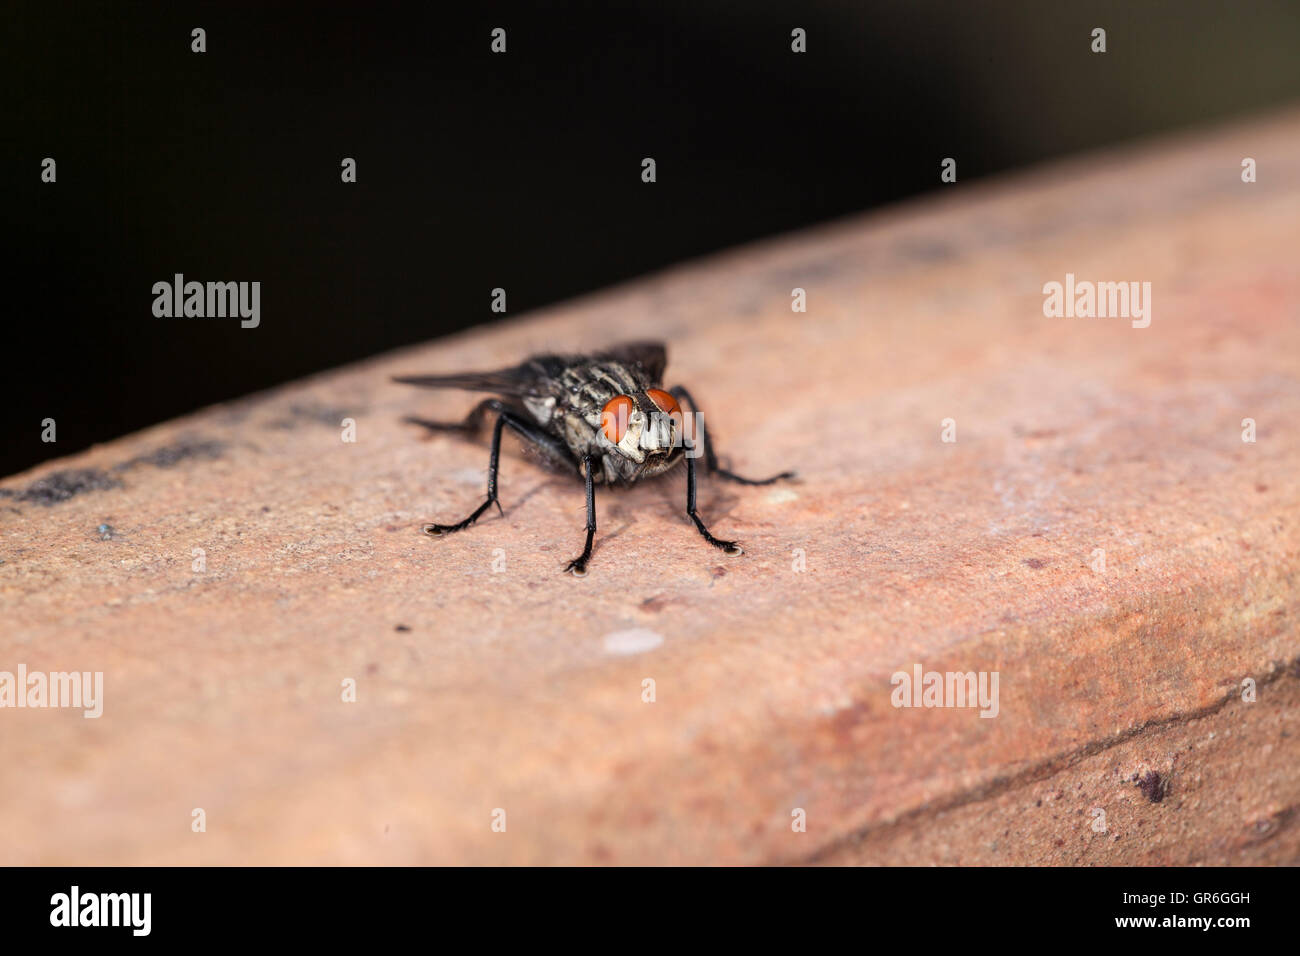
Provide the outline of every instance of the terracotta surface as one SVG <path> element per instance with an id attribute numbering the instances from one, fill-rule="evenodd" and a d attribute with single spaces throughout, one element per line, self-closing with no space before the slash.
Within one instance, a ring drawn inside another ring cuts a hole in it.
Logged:
<path id="1" fill-rule="evenodd" d="M 735 252 L 488 329 L 377 359 L 194 415 L 0 482 L 0 670 L 103 671 L 103 717 L 67 710 L 0 710 L 0 863 L 602 863 L 1297 862 L 1300 858 L 1300 607 L 1296 560 L 1300 537 L 1300 113 L 1049 167 Z M 487 443 L 424 437 L 400 416 L 459 417 L 473 398 L 390 385 L 389 375 L 498 366 L 542 348 L 573 348 L 644 336 L 670 342 L 669 378 L 694 390 L 724 457 L 743 473 L 799 469 L 799 482 L 765 489 L 703 482 L 702 513 L 719 536 L 739 538 L 747 554 L 732 559 L 704 545 L 684 515 L 684 476 L 598 498 L 599 538 L 587 579 L 559 573 L 582 544 L 582 486 L 538 470 L 510 444 L 502 462 L 502 516 L 440 541 L 419 534 L 423 521 L 460 519 L 482 498 Z M 1082 279 L 1151 281 L 1154 320 L 1044 318 L 1042 286 L 1071 272 Z M 933 671 L 997 671 L 1000 713 L 892 707 L 890 675 L 918 664 Z M 1240 182 L 1241 157 L 1258 160 L 1259 182 Z M 791 313 L 792 288 L 807 290 L 808 312 Z M 356 419 L 356 443 L 341 441 L 341 419 Z M 791 832 L 794 809 L 807 811 L 807 832 Z M 193 809 L 206 811 L 206 833 L 191 832 Z M 1257 422 L 1257 442 L 1242 442 L 1244 418 Z M 1243 679 L 1257 681 L 1257 701 L 1241 700 Z M 492 832 L 493 809 L 506 810 L 506 832 Z M 941 421 L 952 418 L 957 441 L 941 442 Z M 347 678 L 357 681 L 357 702 L 340 699 Z"/>

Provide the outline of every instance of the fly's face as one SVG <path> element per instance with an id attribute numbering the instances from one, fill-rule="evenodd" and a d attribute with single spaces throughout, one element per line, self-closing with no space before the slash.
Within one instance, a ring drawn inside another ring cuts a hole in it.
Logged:
<path id="1" fill-rule="evenodd" d="M 626 481 L 658 474 L 676 463 L 682 451 L 684 428 L 683 414 L 677 401 L 669 392 L 650 387 L 634 395 L 620 394 L 609 400 L 602 409 L 599 442 L 607 460 L 607 467 L 614 465 L 617 474 Z M 608 462 L 610 456 L 617 456 L 617 460 Z"/>

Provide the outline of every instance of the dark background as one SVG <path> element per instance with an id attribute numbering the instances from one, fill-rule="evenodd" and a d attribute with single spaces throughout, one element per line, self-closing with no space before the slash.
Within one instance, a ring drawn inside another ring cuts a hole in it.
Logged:
<path id="1" fill-rule="evenodd" d="M 492 319 L 490 289 L 505 287 L 511 315 L 732 245 L 939 188 L 940 159 L 956 157 L 960 183 L 1063 154 L 1276 106 L 1300 96 L 1300 4 L 1290 0 L 1131 2 L 889 2 L 664 0 L 637 4 L 490 4 L 466 13 L 443 5 L 25 3 L 7 6 L 0 37 L 7 314 L 1 475 L 221 400 Z M 155 319 L 151 286 L 179 272 L 196 281 L 262 281 L 262 326 L 245 331 L 236 319 Z M 342 157 L 358 160 L 358 183 L 340 183 Z M 1090 31 L 1107 28 L 1108 53 L 1090 53 Z M 490 53 L 490 30 L 507 29 L 508 53 Z M 39 181 L 43 157 L 57 159 L 57 185 Z M 58 444 L 41 443 L 41 419 L 57 419 Z M 808 53 L 790 52 L 790 30 L 807 29 Z M 640 161 L 655 157 L 659 182 L 642 184 Z M 190 52 L 193 27 L 207 29 L 207 53 Z"/>

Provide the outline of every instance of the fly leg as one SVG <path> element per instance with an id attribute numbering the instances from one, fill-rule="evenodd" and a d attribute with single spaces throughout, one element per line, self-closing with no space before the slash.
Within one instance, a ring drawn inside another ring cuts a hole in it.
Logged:
<path id="1" fill-rule="evenodd" d="M 795 472 L 788 471 L 763 479 L 752 479 L 741 476 L 720 467 L 715 451 L 710 440 L 709 442 L 706 426 L 700 439 L 706 467 L 709 473 L 740 484 L 754 486 L 768 485 L 780 480 L 795 477 Z M 699 406 L 684 386 L 676 386 L 670 389 L 670 393 L 681 402 L 684 398 L 689 404 L 693 412 L 700 413 Z M 701 525 L 701 532 L 708 536 Z"/>
<path id="2" fill-rule="evenodd" d="M 492 437 L 487 483 L 487 498 L 476 510 L 463 520 L 453 525 L 427 524 L 423 527 L 424 532 L 432 536 L 439 536 L 462 530 L 474 523 L 493 504 L 503 514 L 498 497 L 498 480 L 500 448 L 503 429 L 508 426 L 522 438 L 554 461 L 572 461 L 572 457 L 562 443 L 517 415 L 508 406 L 496 399 L 488 399 L 475 408 L 462 423 L 440 423 L 411 418 L 405 420 L 435 430 L 457 430 L 470 432 L 475 431 L 486 411 L 498 412 Z"/>
<path id="3" fill-rule="evenodd" d="M 577 577 L 584 577 L 587 573 L 586 566 L 592 554 L 594 536 L 596 529 L 596 522 L 594 488 L 594 481 L 592 471 L 595 459 L 590 456 L 583 458 L 583 470 L 585 478 L 586 501 L 587 509 L 586 538 L 584 550 L 580 556 L 574 559 L 566 566 L 565 571 L 573 573 Z"/>
<path id="4" fill-rule="evenodd" d="M 472 524 L 493 504 L 497 506 L 499 513 L 503 514 L 498 498 L 497 490 L 500 446 L 503 429 L 507 423 L 506 414 L 501 414 L 494 425 L 490 456 L 487 483 L 487 499 L 473 512 L 467 517 L 454 525 L 428 524 L 423 526 L 424 533 L 434 536 L 440 536 L 462 530 Z"/>
<path id="5" fill-rule="evenodd" d="M 438 422 L 411 416 L 407 416 L 402 419 L 405 423 L 421 426 L 431 431 L 439 431 L 462 432 L 468 434 L 472 434 L 478 431 L 481 426 L 486 413 L 490 410 L 500 410 L 500 402 L 495 399 L 485 399 L 472 410 L 462 422 Z"/>
<path id="6" fill-rule="evenodd" d="M 735 541 L 727 541 L 718 539 L 710 533 L 697 513 L 696 498 L 696 458 L 688 454 L 686 459 L 687 463 L 687 513 L 694 522 L 701 535 L 712 545 L 733 556 L 743 554 L 743 550 Z M 692 449 L 688 443 L 688 452 Z"/>

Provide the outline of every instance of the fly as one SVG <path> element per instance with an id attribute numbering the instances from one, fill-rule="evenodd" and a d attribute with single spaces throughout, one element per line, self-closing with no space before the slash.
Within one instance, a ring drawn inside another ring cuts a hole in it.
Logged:
<path id="1" fill-rule="evenodd" d="M 661 387 L 667 358 L 663 343 L 638 341 L 590 355 L 537 355 L 517 366 L 489 372 L 395 377 L 396 382 L 431 388 L 450 388 L 491 393 L 460 422 L 436 422 L 414 417 L 403 420 L 436 432 L 477 433 L 490 416 L 494 417 L 485 502 L 457 524 L 425 524 L 423 531 L 435 537 L 466 529 L 494 504 L 501 511 L 497 493 L 501 436 L 507 426 L 540 455 L 544 465 L 585 480 L 587 514 L 585 546 L 581 555 L 569 562 L 564 571 L 585 577 L 596 530 L 595 485 L 627 485 L 668 472 L 685 461 L 687 473 L 686 511 L 705 541 L 732 556 L 744 553 L 736 542 L 715 538 L 698 515 L 696 504 L 696 459 L 702 456 L 708 473 L 745 485 L 765 485 L 794 476 L 788 471 L 762 480 L 748 479 L 720 467 L 715 450 L 702 429 L 698 404 L 683 386 Z M 688 418 L 681 407 L 684 401 L 694 414 Z"/>

